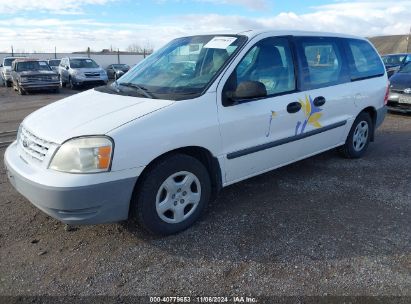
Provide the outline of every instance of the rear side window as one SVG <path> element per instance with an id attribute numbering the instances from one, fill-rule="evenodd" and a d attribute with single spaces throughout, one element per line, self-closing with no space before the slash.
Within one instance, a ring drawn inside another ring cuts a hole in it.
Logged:
<path id="1" fill-rule="evenodd" d="M 342 46 L 340 48 L 340 42 L 337 38 L 317 37 L 301 37 L 296 39 L 299 51 L 299 57 L 301 68 L 301 78 L 303 90 L 314 89 L 343 83 L 349 81 L 349 76 L 347 72 L 347 68 L 343 58 Z"/>
<path id="2" fill-rule="evenodd" d="M 385 69 L 381 61 L 379 56 L 373 48 L 367 41 L 362 40 L 350 39 L 346 39 L 346 47 L 348 55 L 350 59 L 350 69 L 351 81 L 359 80 L 374 77 L 378 77 L 384 75 Z"/>

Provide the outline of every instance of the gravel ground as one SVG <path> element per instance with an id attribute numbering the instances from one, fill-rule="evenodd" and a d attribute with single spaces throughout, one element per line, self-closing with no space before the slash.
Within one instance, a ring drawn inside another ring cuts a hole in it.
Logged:
<path id="1" fill-rule="evenodd" d="M 361 160 L 344 160 L 334 150 L 225 188 L 199 223 L 185 232 L 165 238 L 156 238 L 141 231 L 131 222 L 117 224 L 76 227 L 68 231 L 63 224 L 43 214 L 15 191 L 8 182 L 2 164 L 0 168 L 0 295 L 184 295 L 226 296 L 230 295 L 279 296 L 323 295 L 370 296 L 411 296 L 411 116 L 389 114 L 376 135 L 376 141 L 370 145 L 367 155 Z M 0 88 L 0 131 L 15 129 L 24 116 L 39 107 L 73 93 L 65 89 L 59 94 L 38 94 L 20 97 L 10 89 Z"/>

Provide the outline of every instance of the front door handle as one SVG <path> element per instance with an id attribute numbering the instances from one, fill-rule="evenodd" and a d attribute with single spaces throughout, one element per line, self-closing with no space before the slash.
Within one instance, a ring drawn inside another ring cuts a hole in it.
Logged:
<path id="1" fill-rule="evenodd" d="M 287 105 L 287 112 L 290 113 L 294 113 L 298 112 L 301 108 L 302 107 L 300 103 L 298 102 L 292 102 Z"/>
<path id="2" fill-rule="evenodd" d="M 318 107 L 319 107 L 325 104 L 326 100 L 323 96 L 319 96 L 317 97 L 313 100 L 313 104 Z"/>

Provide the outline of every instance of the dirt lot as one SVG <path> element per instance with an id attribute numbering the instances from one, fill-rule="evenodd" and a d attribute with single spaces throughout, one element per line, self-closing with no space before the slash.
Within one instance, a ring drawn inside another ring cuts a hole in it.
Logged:
<path id="1" fill-rule="evenodd" d="M 208 296 L 251 295 L 411 295 L 411 116 L 390 114 L 376 134 L 376 142 L 371 144 L 365 158 L 358 160 L 341 159 L 336 151 L 331 151 L 226 188 L 199 223 L 183 233 L 165 238 L 155 238 L 135 229 L 133 223 L 79 227 L 67 232 L 64 225 L 42 213 L 16 192 L 8 183 L 3 165 L 0 166 L 0 295 L 7 295 L 204 295 Z M 61 94 L 40 94 L 20 97 L 10 89 L 0 88 L 0 131 L 15 129 L 24 116 L 41 106 L 71 94 L 71 90 L 63 90 Z"/>

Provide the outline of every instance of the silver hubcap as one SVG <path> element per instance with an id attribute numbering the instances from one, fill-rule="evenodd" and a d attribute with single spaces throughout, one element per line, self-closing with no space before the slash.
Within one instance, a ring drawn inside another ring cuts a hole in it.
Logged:
<path id="1" fill-rule="evenodd" d="M 181 171 L 170 176 L 163 182 L 158 191 L 156 197 L 156 210 L 159 217 L 165 222 L 174 224 L 182 222 L 191 216 L 199 204 L 201 196 L 201 187 L 199 179 L 191 172 Z"/>
<path id="2" fill-rule="evenodd" d="M 368 123 L 365 121 L 361 121 L 356 127 L 353 136 L 353 146 L 355 151 L 361 151 L 364 147 L 366 144 L 368 139 L 369 131 Z"/>

